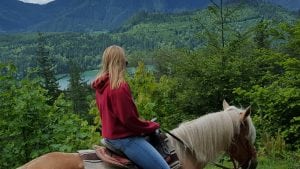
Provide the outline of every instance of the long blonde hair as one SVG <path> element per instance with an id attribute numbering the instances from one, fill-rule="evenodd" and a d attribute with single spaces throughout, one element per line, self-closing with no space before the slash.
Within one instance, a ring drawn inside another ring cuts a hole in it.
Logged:
<path id="1" fill-rule="evenodd" d="M 119 87 L 121 83 L 125 81 L 124 75 L 125 77 L 126 63 L 125 52 L 123 48 L 119 46 L 115 45 L 114 45 L 107 47 L 103 53 L 102 60 L 102 64 L 100 72 L 98 76 L 99 79 L 107 74 L 109 75 L 110 85 L 112 89 L 115 89 Z"/>

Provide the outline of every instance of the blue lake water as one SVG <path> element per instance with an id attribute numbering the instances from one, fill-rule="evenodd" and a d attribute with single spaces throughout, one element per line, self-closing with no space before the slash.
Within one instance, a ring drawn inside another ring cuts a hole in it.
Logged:
<path id="1" fill-rule="evenodd" d="M 61 74 L 56 76 L 59 80 L 58 79 L 59 85 L 59 89 L 62 90 L 66 90 L 68 87 L 70 77 L 69 74 Z M 90 71 L 85 71 L 81 76 L 87 84 L 91 84 L 91 82 L 95 79 L 97 74 L 98 74 L 99 70 L 88 70 Z M 130 74 L 135 72 L 135 67 L 130 67 L 128 68 L 127 69 L 127 70 Z M 150 68 L 151 70 L 150 66 L 148 69 Z"/>
<path id="2" fill-rule="evenodd" d="M 64 90 L 68 88 L 69 81 L 70 77 L 69 74 L 61 74 L 57 76 L 59 84 L 59 88 L 60 90 Z M 99 71 L 100 70 L 91 70 L 89 71 L 85 71 L 81 76 L 87 84 L 89 84 L 94 80 L 96 76 Z M 64 77 L 62 78 L 60 80 L 60 77 Z"/>

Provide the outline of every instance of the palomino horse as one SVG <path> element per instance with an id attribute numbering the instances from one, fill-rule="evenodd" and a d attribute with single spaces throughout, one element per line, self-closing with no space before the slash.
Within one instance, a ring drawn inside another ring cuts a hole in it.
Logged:
<path id="1" fill-rule="evenodd" d="M 220 112 L 210 113 L 199 118 L 182 124 L 177 128 L 170 132 L 175 135 L 183 141 L 181 142 L 171 136 L 168 137 L 175 148 L 177 154 L 184 169 L 201 169 L 223 152 L 225 152 L 229 155 L 233 162 L 234 168 L 251 169 L 255 169 L 257 164 L 255 148 L 253 144 L 255 140 L 256 134 L 255 129 L 250 117 L 250 108 L 245 109 L 245 110 L 237 108 L 234 106 L 229 106 L 227 102 L 224 100 L 223 105 L 224 110 Z M 80 158 L 78 153 L 69 153 L 53 152 L 44 155 L 33 160 L 18 169 L 84 169 L 83 162 Z M 113 167 L 103 163 L 98 169 L 112 169 Z"/>

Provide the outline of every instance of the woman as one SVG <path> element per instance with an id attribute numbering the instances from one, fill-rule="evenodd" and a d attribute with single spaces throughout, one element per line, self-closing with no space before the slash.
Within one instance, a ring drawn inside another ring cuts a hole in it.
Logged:
<path id="1" fill-rule="evenodd" d="M 99 112 L 100 112 L 102 128 L 102 135 L 106 140 L 110 144 L 115 148 L 120 150 L 132 161 L 141 168 L 146 169 L 169 169 L 168 165 L 160 154 L 156 151 L 154 147 L 145 140 L 142 135 L 151 133 L 159 128 L 159 124 L 154 122 L 141 120 L 139 117 L 137 109 L 133 100 L 129 86 L 124 79 L 127 62 L 125 56 L 124 48 L 114 45 L 105 49 L 102 58 L 102 69 L 99 75 L 92 84 L 92 86 L 96 91 L 96 100 Z"/>

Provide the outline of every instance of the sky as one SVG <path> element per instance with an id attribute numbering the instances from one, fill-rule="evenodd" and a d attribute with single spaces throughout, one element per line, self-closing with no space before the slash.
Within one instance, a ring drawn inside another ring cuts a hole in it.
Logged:
<path id="1" fill-rule="evenodd" d="M 50 2 L 55 0 L 19 0 L 26 3 L 42 4 L 45 4 Z"/>

